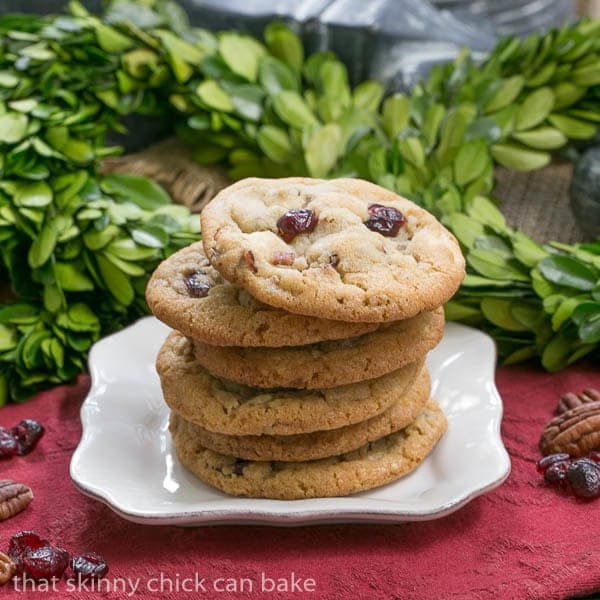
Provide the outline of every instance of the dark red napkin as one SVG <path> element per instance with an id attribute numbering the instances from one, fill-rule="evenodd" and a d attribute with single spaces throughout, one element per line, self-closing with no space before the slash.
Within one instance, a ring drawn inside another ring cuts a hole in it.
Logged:
<path id="1" fill-rule="evenodd" d="M 24 513 L 0 524 L 0 547 L 5 550 L 11 533 L 30 528 L 74 552 L 97 550 L 109 560 L 111 593 L 96 594 L 91 589 L 68 593 L 70 598 L 112 597 L 163 598 L 248 598 L 252 597 L 349 599 L 398 598 L 403 600 L 486 599 L 553 600 L 600 590 L 600 500 L 584 504 L 544 487 L 535 469 L 539 433 L 553 412 L 559 393 L 591 386 L 600 388 L 600 370 L 584 365 L 552 376 L 533 367 L 499 368 L 496 378 L 505 404 L 503 435 L 512 459 L 512 473 L 504 485 L 445 518 L 436 521 L 394 525 L 344 525 L 289 528 L 237 526 L 186 528 L 140 525 L 127 522 L 99 502 L 83 497 L 69 479 L 69 459 L 80 437 L 79 408 L 89 382 L 82 376 L 76 385 L 39 394 L 32 402 L 0 409 L 0 425 L 9 426 L 23 418 L 37 418 L 48 430 L 38 448 L 27 457 L 0 462 L 1 476 L 31 485 L 36 497 Z M 11 591 L 9 586 L 0 589 L 0 596 L 27 598 L 33 595 Z M 58 597 L 67 597 L 67 582 L 58 583 Z M 228 586 L 244 590 L 219 594 L 213 589 Z M 297 592 L 312 587 L 310 579 L 314 579 L 314 592 Z"/>

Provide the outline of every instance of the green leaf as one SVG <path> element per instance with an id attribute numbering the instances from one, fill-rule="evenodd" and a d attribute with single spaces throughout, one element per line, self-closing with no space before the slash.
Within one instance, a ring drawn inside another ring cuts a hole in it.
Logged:
<path id="1" fill-rule="evenodd" d="M 484 298 L 481 303 L 481 309 L 484 315 L 491 323 L 508 331 L 520 332 L 530 330 L 514 317 L 511 311 L 512 301 L 503 299 L 491 298 Z"/>
<path id="2" fill-rule="evenodd" d="M 117 173 L 112 173 L 104 176 L 100 183 L 102 189 L 105 193 L 117 196 L 120 200 L 125 201 L 132 202 L 144 210 L 155 210 L 163 206 L 170 204 L 171 200 L 167 192 L 161 186 L 151 179 L 139 176 Z"/>
<path id="3" fill-rule="evenodd" d="M 541 168 L 549 164 L 551 158 L 550 154 L 529 149 L 524 146 L 520 146 L 516 144 L 505 143 L 503 144 L 496 144 L 491 147 L 491 151 L 492 155 L 497 162 L 506 168 L 521 171 L 529 171 Z"/>
<path id="4" fill-rule="evenodd" d="M 57 282 L 64 291 L 90 291 L 94 289 L 93 281 L 86 275 L 77 263 L 69 262 L 57 262 L 54 267 L 54 270 Z"/>
<path id="5" fill-rule="evenodd" d="M 280 22 L 271 22 L 265 29 L 264 35 L 265 41 L 272 55 L 280 60 L 297 73 L 301 71 L 304 59 L 304 50 L 301 40 L 284 24 Z"/>
<path id="6" fill-rule="evenodd" d="M 36 268 L 42 266 L 49 259 L 53 252 L 57 242 L 58 234 L 53 222 L 48 222 L 42 229 L 40 233 L 34 241 L 29 250 L 28 255 L 28 262 L 31 268 Z"/>
<path id="7" fill-rule="evenodd" d="M 258 85 L 244 84 L 232 84 L 225 82 L 221 85 L 225 91 L 230 94 L 231 100 L 233 104 L 235 112 L 242 117 L 251 121 L 258 121 L 262 115 L 263 109 L 262 103 L 265 96 L 263 91 Z"/>
<path id="8" fill-rule="evenodd" d="M 233 72 L 249 81 L 256 81 L 258 73 L 259 61 L 265 53 L 264 48 L 257 42 L 253 38 L 232 33 L 222 33 L 219 37 L 218 50 L 227 65 Z"/>
<path id="9" fill-rule="evenodd" d="M 18 340 L 17 334 L 16 330 L 12 327 L 7 327 L 6 325 L 0 324 L 0 352 L 5 352 L 13 349 L 17 346 Z"/>
<path id="10" fill-rule="evenodd" d="M 473 181 L 482 175 L 490 159 L 487 150 L 487 145 L 484 140 L 476 139 L 465 143 L 458 152 L 454 160 L 454 177 L 457 185 L 464 186 Z"/>
<path id="11" fill-rule="evenodd" d="M 93 251 L 101 249 L 113 240 L 120 232 L 119 228 L 116 226 L 111 224 L 100 230 L 91 229 L 84 233 L 83 240 L 88 249 Z"/>
<path id="12" fill-rule="evenodd" d="M 594 137 L 598 129 L 597 126 L 589 122 L 567 116 L 554 113 L 548 117 L 550 123 L 563 132 L 569 139 L 590 139 Z"/>
<path id="13" fill-rule="evenodd" d="M 44 207 L 52 203 L 53 195 L 51 188 L 44 182 L 37 182 L 32 184 L 20 185 L 14 195 L 14 201 L 17 206 L 22 206 L 32 208 Z"/>
<path id="14" fill-rule="evenodd" d="M 0 323 L 6 324 L 25 325 L 34 324 L 39 318 L 39 307 L 29 304 L 21 302 L 18 302 L 0 307 Z"/>
<path id="15" fill-rule="evenodd" d="M 196 93 L 201 100 L 210 108 L 226 112 L 231 112 L 235 109 L 233 103 L 230 97 L 219 85 L 215 80 L 206 80 L 199 85 L 196 89 Z"/>
<path id="16" fill-rule="evenodd" d="M 599 65 L 597 63 L 584 66 L 573 70 L 570 75 L 570 80 L 573 84 L 588 87 L 594 86 L 600 84 L 600 65 Z"/>
<path id="17" fill-rule="evenodd" d="M 44 306 L 49 312 L 54 313 L 58 312 L 63 306 L 65 302 L 64 295 L 59 287 L 54 284 L 44 285 L 43 296 L 43 302 Z"/>
<path id="18" fill-rule="evenodd" d="M 315 132 L 311 138 L 305 152 L 305 159 L 310 175 L 318 178 L 326 176 L 333 168 L 336 164 L 341 148 L 342 132 L 340 127 L 336 124 L 329 124 L 322 127 Z"/>
<path id="19" fill-rule="evenodd" d="M 22 140 L 26 134 L 29 121 L 26 115 L 15 112 L 7 112 L 0 115 L 0 143 L 10 144 L 14 144 Z"/>
<path id="20" fill-rule="evenodd" d="M 442 125 L 439 146 L 435 149 L 435 153 L 441 165 L 444 166 L 451 164 L 456 154 L 463 144 L 465 133 L 473 115 L 471 108 L 467 106 L 459 106 L 449 111 L 446 116 Z"/>
<path id="21" fill-rule="evenodd" d="M 83 164 L 88 163 L 94 160 L 94 152 L 92 146 L 85 141 L 74 139 L 70 139 L 61 147 L 60 151 L 68 158 L 77 163 Z"/>
<path id="22" fill-rule="evenodd" d="M 293 148 L 286 130 L 272 125 L 264 125 L 259 130 L 257 137 L 257 142 L 260 148 L 270 159 L 279 164 L 284 164 L 289 161 L 293 154 Z"/>
<path id="23" fill-rule="evenodd" d="M 111 294 L 118 302 L 124 306 L 128 306 L 133 302 L 135 295 L 134 290 L 127 276 L 109 261 L 101 255 L 97 255 L 96 260 L 100 273 L 106 287 Z"/>
<path id="24" fill-rule="evenodd" d="M 572 318 L 578 327 L 578 332 L 580 340 L 587 344 L 596 344 L 600 343 L 600 302 L 583 302 L 578 305 L 572 314 Z"/>
<path id="25" fill-rule="evenodd" d="M 463 245 L 468 248 L 472 248 L 476 239 L 479 237 L 484 235 L 484 226 L 476 220 L 460 212 L 456 212 L 451 214 L 448 218 L 448 225 L 453 233 Z"/>
<path id="26" fill-rule="evenodd" d="M 318 121 L 306 103 L 298 93 L 290 90 L 284 90 L 277 95 L 274 99 L 273 107 L 278 116 L 287 124 L 298 129 L 308 126 L 317 125 Z"/>
<path id="27" fill-rule="evenodd" d="M 594 288 L 598 280 L 598 274 L 588 266 L 575 259 L 568 256 L 561 256 L 556 255 L 549 256 L 541 260 L 538 267 L 545 278 L 554 283 L 565 286 L 584 291 L 590 291 Z"/>
<path id="28" fill-rule="evenodd" d="M 353 93 L 353 104 L 357 107 L 362 108 L 371 112 L 376 112 L 379 108 L 384 92 L 382 85 L 378 82 L 370 80 L 367 80 L 355 87 Z"/>
<path id="29" fill-rule="evenodd" d="M 299 86 L 297 77 L 289 67 L 281 61 L 271 56 L 267 56 L 260 61 L 259 76 L 259 81 L 262 87 L 266 89 L 267 93 L 271 96 L 276 96 L 283 90 L 287 90 L 298 91 Z"/>
<path id="30" fill-rule="evenodd" d="M 577 86 L 568 81 L 561 81 L 553 89 L 555 96 L 555 109 L 561 109 L 569 107 L 578 102 L 581 98 L 585 96 L 587 91 L 587 87 Z"/>
<path id="31" fill-rule="evenodd" d="M 517 98 L 521 92 L 525 84 L 525 78 L 521 75 L 516 75 L 502 81 L 498 88 L 485 104 L 484 108 L 484 112 L 488 114 L 498 111 L 512 104 Z"/>
<path id="32" fill-rule="evenodd" d="M 471 202 L 467 209 L 469 216 L 481 223 L 488 225 L 497 231 L 503 232 L 506 226 L 505 218 L 494 203 L 490 200 L 482 196 L 476 196 Z"/>
<path id="33" fill-rule="evenodd" d="M 443 121 L 446 111 L 444 106 L 436 103 L 431 105 L 426 111 L 423 124 L 422 131 L 426 141 L 428 150 L 432 149 L 435 145 L 437 139 L 440 126 Z"/>
<path id="34" fill-rule="evenodd" d="M 163 248 L 169 243 L 169 236 L 164 230 L 157 227 L 148 227 L 132 229 L 131 234 L 133 240 L 140 245 L 152 248 Z"/>
<path id="35" fill-rule="evenodd" d="M 518 108 L 517 113 L 515 127 L 519 131 L 531 129 L 544 121 L 553 109 L 555 99 L 554 94 L 550 88 L 546 87 L 537 90 L 530 94 Z"/>
<path id="36" fill-rule="evenodd" d="M 383 104 L 382 119 L 382 124 L 384 129 L 390 140 L 395 139 L 398 135 L 408 124 L 410 112 L 410 101 L 404 94 L 396 94 L 386 99 Z"/>
<path id="37" fill-rule="evenodd" d="M 109 26 L 103 24 L 99 21 L 94 21 L 94 27 L 98 43 L 101 48 L 110 54 L 119 54 L 129 49 L 134 45 L 134 41 L 130 38 L 122 34 L 115 29 Z"/>
<path id="38" fill-rule="evenodd" d="M 516 232 L 513 239 L 513 251 L 515 256 L 520 262 L 529 267 L 534 267 L 544 258 L 548 255 L 548 252 L 544 250 L 530 238 L 521 232 Z"/>
<path id="39" fill-rule="evenodd" d="M 547 344 L 542 353 L 542 364 L 549 372 L 557 371 L 565 367 L 572 350 L 570 341 L 562 334 L 558 334 Z"/>
<path id="40" fill-rule="evenodd" d="M 485 249 L 473 249 L 467 255 L 467 263 L 480 274 L 491 279 L 528 282 L 530 278 L 511 264 L 508 260 L 495 250 Z"/>
<path id="41" fill-rule="evenodd" d="M 568 143 L 568 138 L 558 129 L 548 126 L 517 133 L 513 133 L 512 137 L 526 146 L 537 149 L 546 150 L 551 150 L 560 148 Z"/>

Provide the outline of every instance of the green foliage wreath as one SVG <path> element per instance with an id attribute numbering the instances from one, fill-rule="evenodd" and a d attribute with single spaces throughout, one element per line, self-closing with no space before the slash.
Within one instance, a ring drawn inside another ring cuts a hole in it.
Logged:
<path id="1" fill-rule="evenodd" d="M 600 21 L 585 20 L 542 36 L 503 39 L 483 64 L 476 64 L 466 50 L 453 64 L 438 67 L 408 95 L 396 94 L 385 99 L 381 84 L 367 80 L 351 90 L 344 65 L 329 51 L 305 57 L 301 42 L 283 23 L 272 23 L 266 28 L 263 42 L 235 32 L 212 33 L 189 26 L 182 10 L 170 0 L 115 1 L 101 18 L 89 14 L 77 1 L 71 2 L 68 14 L 48 17 L 10 15 L 0 18 L 0 268 L 15 297 L 0 307 L 0 402 L 25 399 L 38 389 L 66 381 L 85 368 L 86 353 L 93 341 L 145 314 L 144 289 L 147 278 L 161 259 L 199 236 L 197 221 L 182 207 L 172 205 L 163 190 L 147 179 L 124 175 L 99 175 L 98 161 L 119 150 L 105 146 L 108 130 L 123 131 L 122 116 L 130 114 L 169 116 L 181 138 L 193 146 L 196 159 L 205 163 L 226 162 L 231 177 L 305 175 L 317 177 L 356 176 L 366 178 L 412 199 L 437 215 L 458 236 L 467 259 L 469 273 L 457 297 L 447 306 L 447 317 L 484 328 L 495 338 L 505 363 L 539 356 L 546 369 L 557 370 L 600 347 L 600 242 L 571 246 L 551 242 L 542 246 L 508 225 L 491 199 L 494 164 L 527 171 L 547 165 L 553 152 L 575 140 L 594 138 L 600 122 Z"/>

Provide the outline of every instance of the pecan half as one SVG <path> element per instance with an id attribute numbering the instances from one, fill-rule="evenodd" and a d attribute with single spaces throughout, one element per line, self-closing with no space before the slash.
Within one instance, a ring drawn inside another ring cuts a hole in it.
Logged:
<path id="1" fill-rule="evenodd" d="M 545 455 L 556 453 L 566 453 L 575 457 L 584 456 L 592 450 L 600 448 L 600 402 L 587 402 L 568 410 L 558 415 L 551 420 L 543 431 L 539 444 L 541 452 Z"/>
<path id="2" fill-rule="evenodd" d="M 9 582 L 15 573 L 16 569 L 16 565 L 10 557 L 4 553 L 0 552 L 0 585 L 4 585 Z"/>
<path id="3" fill-rule="evenodd" d="M 592 388 L 584 389 L 579 395 L 571 392 L 562 395 L 559 401 L 557 408 L 556 413 L 560 414 L 566 411 L 586 403 L 600 401 L 600 391 Z"/>
<path id="4" fill-rule="evenodd" d="M 0 521 L 10 518 L 25 509 L 29 504 L 33 498 L 33 494 L 31 489 L 23 484 L 17 483 L 11 480 L 0 480 Z"/>

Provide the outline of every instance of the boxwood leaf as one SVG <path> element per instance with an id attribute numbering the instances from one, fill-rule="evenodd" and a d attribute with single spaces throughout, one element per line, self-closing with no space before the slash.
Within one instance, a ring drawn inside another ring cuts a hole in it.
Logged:
<path id="1" fill-rule="evenodd" d="M 304 59 L 304 51 L 302 43 L 296 34 L 293 33 L 284 23 L 278 22 L 272 22 L 265 28 L 264 37 L 267 45 L 271 54 L 278 58 L 290 68 L 297 73 L 301 71 Z"/>
<path id="2" fill-rule="evenodd" d="M 44 207 L 48 205 L 52 202 L 53 194 L 51 189 L 47 183 L 43 182 L 37 182 L 31 184 L 19 185 L 13 198 L 16 205 L 34 208 Z"/>
<path id="3" fill-rule="evenodd" d="M 259 81 L 262 87 L 266 89 L 267 93 L 271 96 L 275 96 L 283 90 L 291 90 L 298 91 L 299 86 L 297 77 L 293 71 L 285 64 L 276 58 L 271 56 L 266 56 L 261 61 L 259 71 Z"/>
<path id="4" fill-rule="evenodd" d="M 234 106 L 230 97 L 216 81 L 212 80 L 206 80 L 199 85 L 196 89 L 196 93 L 202 101 L 209 107 L 213 109 L 226 112 L 230 112 L 234 110 Z"/>
<path id="5" fill-rule="evenodd" d="M 53 252 L 57 242 L 58 234 L 53 222 L 48 222 L 42 229 L 40 233 L 34 241 L 29 250 L 28 255 L 28 262 L 31 268 L 36 268 L 41 266 L 49 259 Z"/>
<path id="6" fill-rule="evenodd" d="M 320 128 L 314 133 L 309 142 L 305 152 L 305 159 L 310 175 L 314 177 L 324 177 L 332 170 L 336 163 L 341 149 L 342 133 L 341 128 L 336 124 L 330 123 Z"/>
<path id="7" fill-rule="evenodd" d="M 128 307 L 133 301 L 135 296 L 134 290 L 128 277 L 122 271 L 101 255 L 97 255 L 96 259 L 100 273 L 106 287 L 113 297 L 121 304 Z"/>
<path id="8" fill-rule="evenodd" d="M 27 116 L 23 114 L 15 112 L 7 112 L 0 115 L 0 143 L 15 144 L 24 138 L 27 132 L 28 120 Z"/>
<path id="9" fill-rule="evenodd" d="M 144 210 L 155 210 L 171 202 L 169 195 L 161 186 L 151 179 L 139 176 L 117 173 L 113 173 L 104 176 L 101 181 L 101 187 L 104 192 L 115 195 L 119 200 L 131 202 L 135 204 Z"/>
<path id="10" fill-rule="evenodd" d="M 301 129 L 306 126 L 317 125 L 319 122 L 304 100 L 297 92 L 289 90 L 282 90 L 274 99 L 273 107 L 278 116 L 287 124 L 298 129 Z"/>
<path id="11" fill-rule="evenodd" d="M 543 87 L 531 93 L 519 107 L 516 116 L 515 128 L 518 130 L 525 130 L 530 129 L 543 122 L 550 113 L 554 105 L 554 94 L 551 89 L 547 87 Z"/>
<path id="12" fill-rule="evenodd" d="M 218 48 L 220 54 L 227 65 L 233 72 L 249 81 L 256 82 L 258 71 L 259 61 L 265 53 L 264 47 L 252 38 L 234 33 L 224 33 L 219 36 Z"/>
<path id="13" fill-rule="evenodd" d="M 555 256 L 549 256 L 541 260 L 538 267 L 542 274 L 551 282 L 584 291 L 590 291 L 596 286 L 598 279 L 598 274 L 588 266 L 577 260 L 571 257 L 554 255 Z"/>

